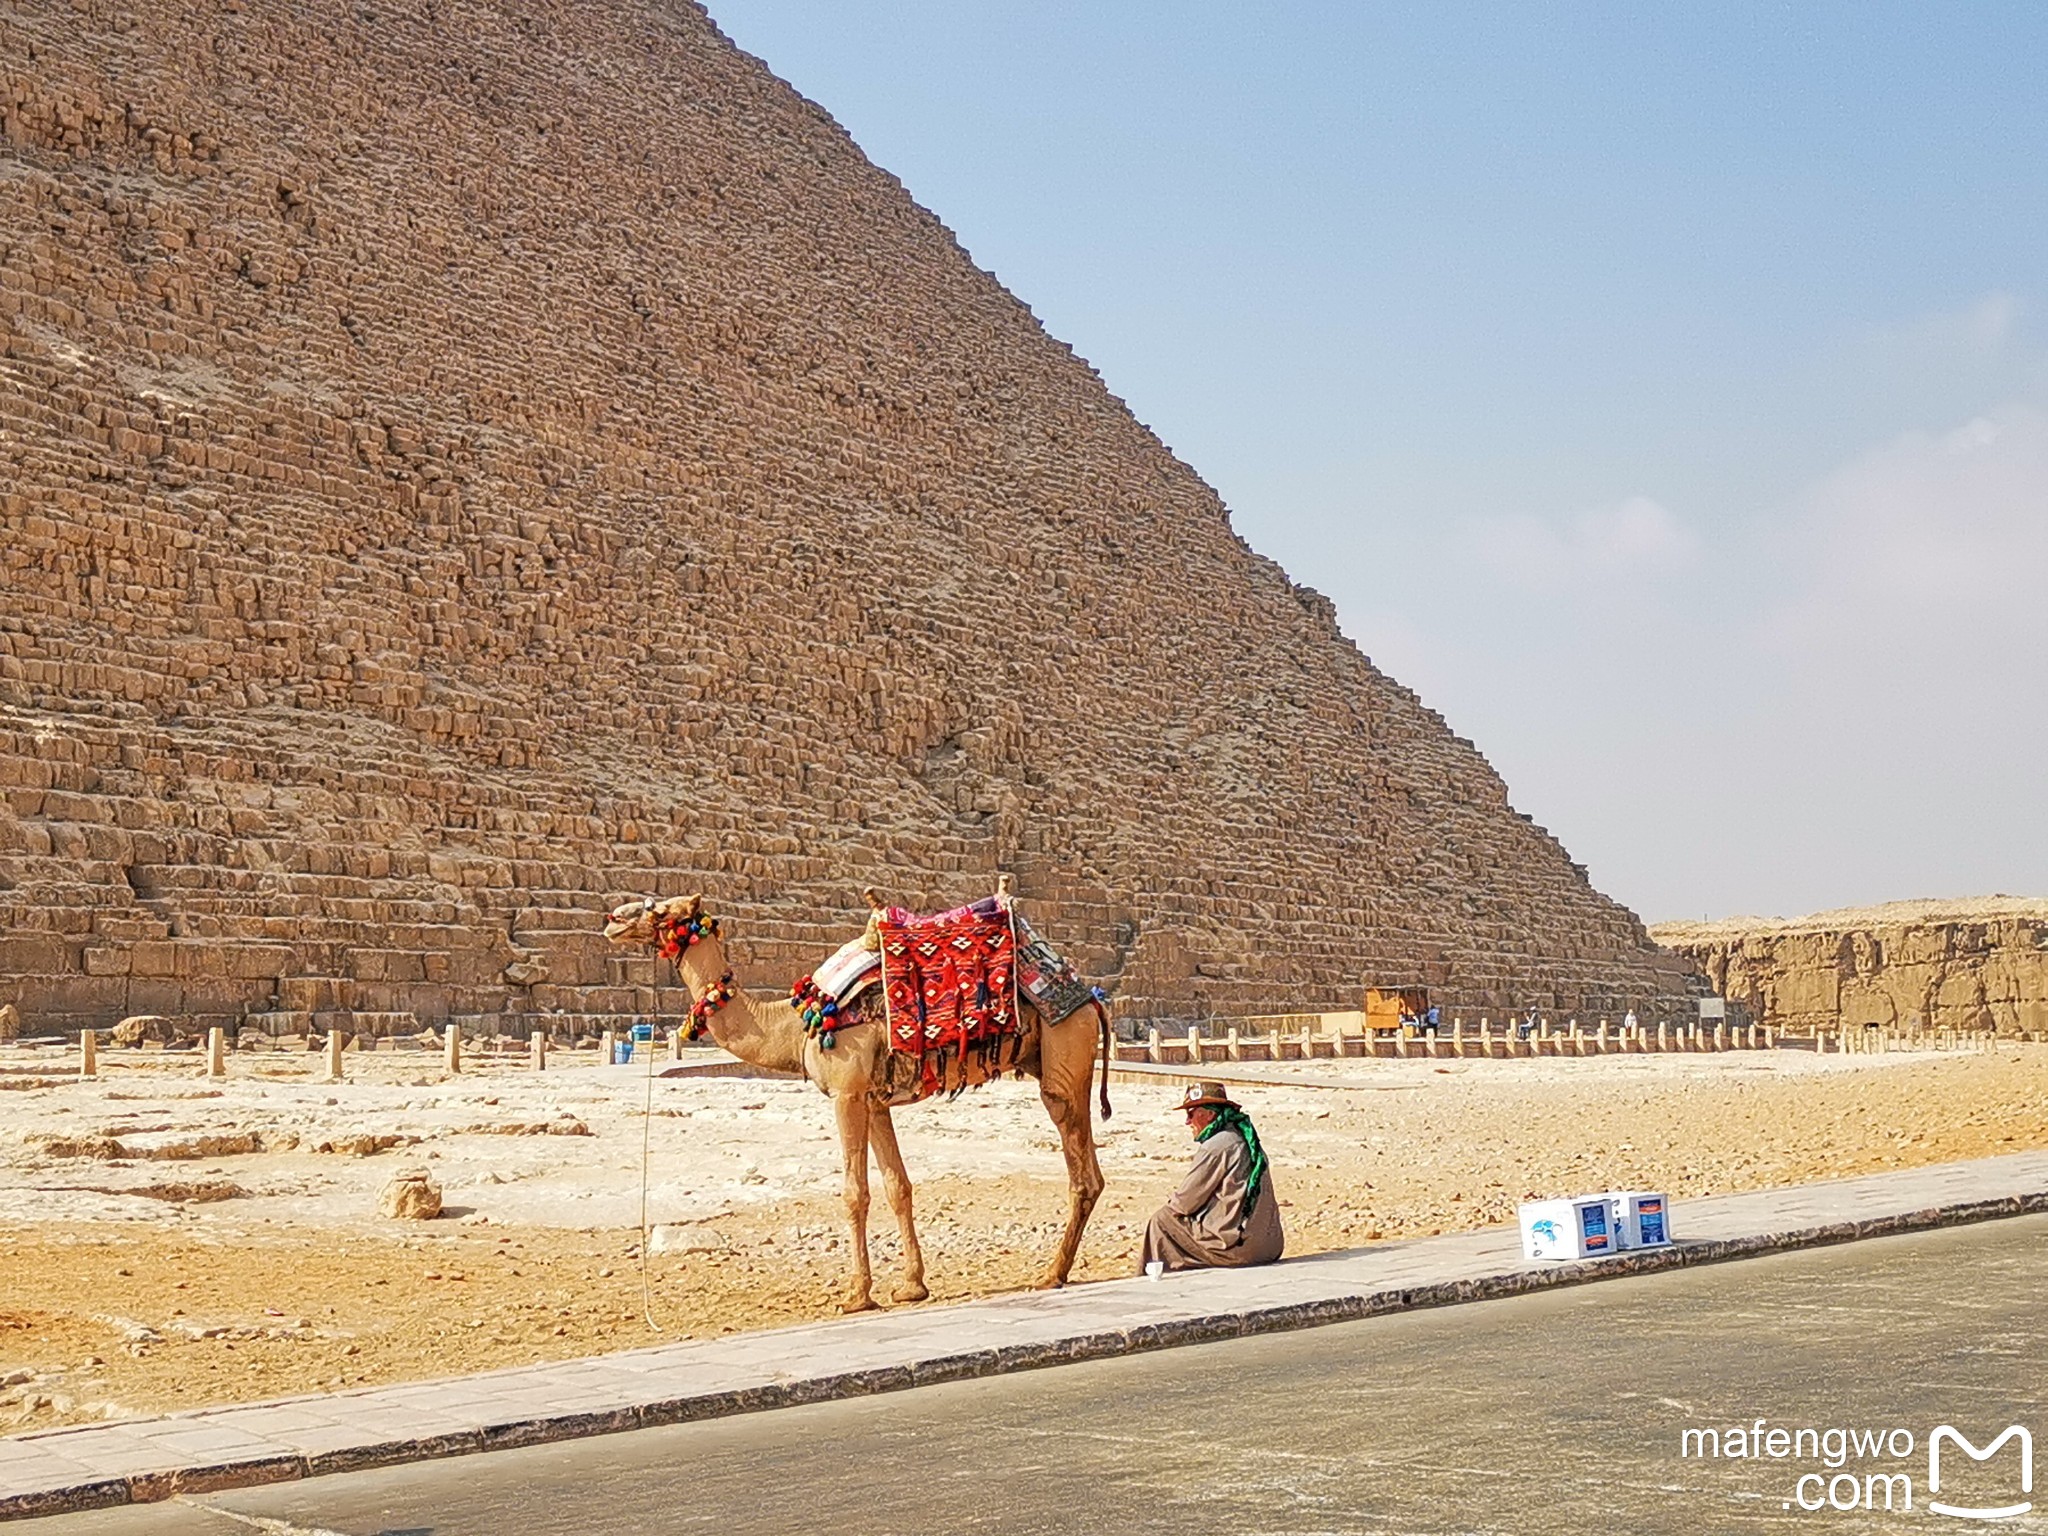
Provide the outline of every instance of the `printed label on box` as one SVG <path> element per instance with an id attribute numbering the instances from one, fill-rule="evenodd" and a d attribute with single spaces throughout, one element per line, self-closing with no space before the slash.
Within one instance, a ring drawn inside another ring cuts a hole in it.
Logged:
<path id="1" fill-rule="evenodd" d="M 1637 1225 L 1641 1244 L 1646 1246 L 1663 1244 L 1668 1239 L 1662 1200 L 1645 1200 L 1638 1202 L 1636 1209 Z"/>

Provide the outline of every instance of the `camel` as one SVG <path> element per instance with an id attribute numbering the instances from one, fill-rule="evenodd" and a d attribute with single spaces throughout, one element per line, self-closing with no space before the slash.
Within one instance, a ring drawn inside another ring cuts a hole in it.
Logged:
<path id="1" fill-rule="evenodd" d="M 876 1308 L 867 1239 L 870 1148 L 901 1233 L 905 1274 L 890 1296 L 899 1303 L 927 1298 L 923 1255 L 914 1223 L 912 1187 L 892 1123 L 892 1107 L 926 1096 L 900 1054 L 891 1050 L 880 995 L 871 991 L 858 1021 L 843 1020 L 828 1050 L 809 1034 L 797 1010 L 787 1002 L 758 1003 L 735 981 L 718 920 L 706 913 L 701 895 L 660 900 L 650 896 L 622 903 L 610 912 L 604 932 L 616 944 L 658 947 L 669 934 L 680 976 L 697 1001 L 691 1017 L 728 1053 L 764 1068 L 799 1073 L 831 1097 L 839 1135 L 853 1270 L 840 1306 L 848 1314 Z M 1015 1050 L 1001 1065 L 1038 1078 L 1043 1103 L 1059 1134 L 1069 1180 L 1068 1220 L 1059 1247 L 1036 1288 L 1065 1285 L 1090 1216 L 1104 1186 L 1093 1135 L 1089 1092 L 1097 1056 L 1098 1031 L 1086 1019 L 1091 1010 L 1098 1021 L 1102 1063 L 1101 1113 L 1108 1119 L 1109 1021 L 1099 1003 L 1048 1027 L 1028 999 L 1021 997 Z M 970 1086 L 993 1075 L 955 1055 L 947 1059 L 944 1089 Z"/>

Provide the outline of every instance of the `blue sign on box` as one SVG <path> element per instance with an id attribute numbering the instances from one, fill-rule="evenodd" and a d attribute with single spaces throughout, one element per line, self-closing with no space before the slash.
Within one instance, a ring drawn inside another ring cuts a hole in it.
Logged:
<path id="1" fill-rule="evenodd" d="M 1627 1249 L 1668 1246 L 1672 1241 L 1668 1201 L 1661 1191 L 1608 1191 L 1615 1208 L 1615 1233 L 1619 1247 Z"/>

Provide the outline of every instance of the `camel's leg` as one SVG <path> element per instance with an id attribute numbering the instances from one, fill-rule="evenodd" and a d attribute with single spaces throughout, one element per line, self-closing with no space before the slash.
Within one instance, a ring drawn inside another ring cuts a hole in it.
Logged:
<path id="1" fill-rule="evenodd" d="M 889 1107 L 879 1103 L 871 1110 L 870 1133 L 886 1196 L 897 1219 L 903 1249 L 905 1270 L 902 1283 L 892 1291 L 892 1301 L 913 1302 L 926 1299 L 929 1293 L 925 1284 L 924 1261 L 914 1222 L 912 1185 L 902 1158 Z"/>
<path id="2" fill-rule="evenodd" d="M 1070 1204 L 1067 1224 L 1058 1253 L 1038 1284 L 1041 1289 L 1065 1284 L 1076 1257 L 1085 1227 L 1105 1185 L 1093 1141 L 1090 1092 L 1096 1059 L 1097 1027 L 1093 1010 L 1085 1010 L 1054 1027 L 1041 1029 L 1041 1098 L 1060 1135 L 1070 1181 Z"/>
<path id="3" fill-rule="evenodd" d="M 868 1155 L 871 1124 L 870 1104 L 864 1095 L 850 1094 L 833 1098 L 842 1150 L 845 1200 L 849 1219 L 854 1270 L 840 1308 L 849 1313 L 875 1308 L 866 1226 L 869 1206 Z"/>

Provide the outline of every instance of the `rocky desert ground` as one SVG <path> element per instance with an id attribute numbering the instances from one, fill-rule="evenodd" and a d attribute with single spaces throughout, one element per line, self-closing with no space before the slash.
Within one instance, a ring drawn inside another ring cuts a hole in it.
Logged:
<path id="1" fill-rule="evenodd" d="M 797 1081 L 722 1077 L 650 1078 L 641 1065 L 477 1063 L 450 1077 L 433 1054 L 351 1056 L 345 1082 L 322 1082 L 319 1057 L 235 1055 L 226 1081 L 208 1081 L 196 1056 L 105 1051 L 98 1079 L 78 1081 L 73 1054 L 0 1052 L 0 1433 L 241 1399 L 448 1374 L 830 1316 L 846 1257 L 829 1103 Z M 1355 1060 L 1284 1064 L 1291 1085 L 1242 1088 L 1273 1154 L 1292 1253 L 1312 1252 L 1505 1222 L 1519 1199 L 1630 1184 L 1695 1196 L 2048 1146 L 2048 1046 L 2007 1043 L 1990 1053 L 1823 1057 L 1800 1051 L 1499 1061 Z M 1028 1286 L 1051 1251 L 1065 1203 L 1060 1157 L 1032 1083 L 1011 1081 L 897 1114 L 917 1193 L 934 1303 Z M 1078 1284 L 1129 1272 L 1145 1215 L 1175 1183 L 1190 1153 L 1171 1080 L 1117 1083 L 1115 1118 L 1100 1128 L 1108 1189 L 1083 1248 Z M 398 1221 L 378 1215 L 379 1195 L 395 1175 L 426 1170 L 446 1202 L 438 1220 Z M 873 1248 L 885 1297 L 899 1253 L 877 1180 Z M 642 1157 L 650 1244 L 642 1253 Z"/>

